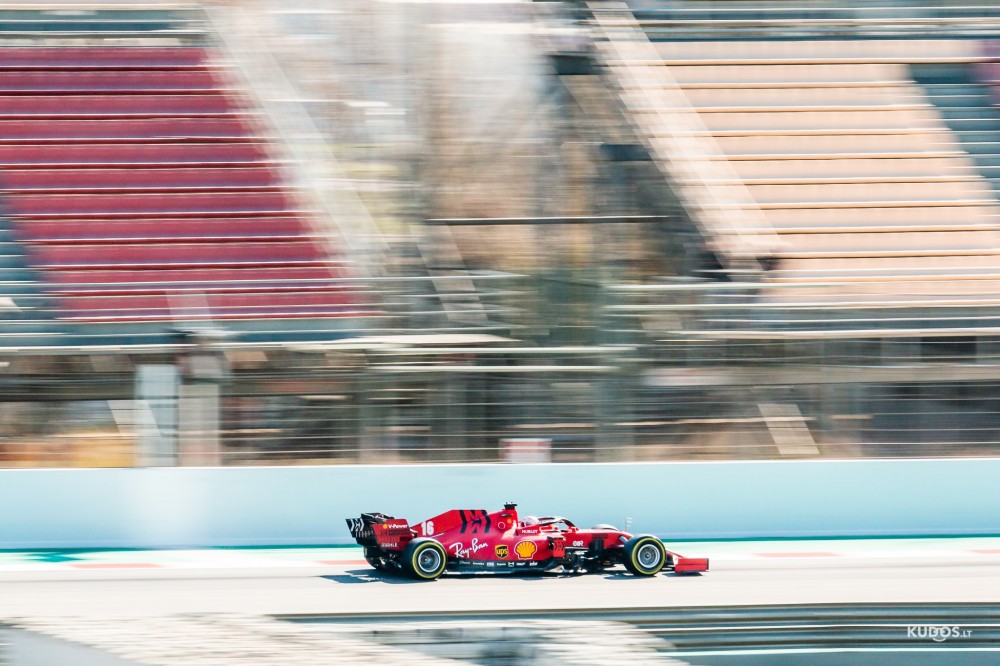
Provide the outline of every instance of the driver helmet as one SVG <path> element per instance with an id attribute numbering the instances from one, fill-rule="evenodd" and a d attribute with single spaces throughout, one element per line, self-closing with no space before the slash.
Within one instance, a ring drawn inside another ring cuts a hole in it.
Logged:
<path id="1" fill-rule="evenodd" d="M 522 520 L 522 526 L 532 526 L 541 524 L 537 517 L 528 515 L 530 516 L 525 516 Z"/>

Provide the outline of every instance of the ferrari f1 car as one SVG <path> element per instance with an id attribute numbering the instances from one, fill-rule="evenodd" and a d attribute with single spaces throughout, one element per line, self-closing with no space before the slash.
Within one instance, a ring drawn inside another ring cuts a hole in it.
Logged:
<path id="1" fill-rule="evenodd" d="M 366 561 L 377 570 L 402 572 L 417 579 L 434 580 L 447 571 L 548 571 L 559 567 L 568 572 L 598 572 L 621 563 L 633 575 L 652 576 L 665 570 L 681 574 L 705 572 L 709 567 L 708 558 L 686 558 L 666 549 L 660 539 L 651 535 L 633 535 L 609 525 L 601 525 L 581 530 L 565 517 L 519 518 L 515 503 L 507 503 L 501 511 L 489 513 L 485 510 L 451 510 L 412 526 L 406 520 L 379 513 L 364 513 L 358 518 L 346 519 L 351 535 L 363 548 Z"/>

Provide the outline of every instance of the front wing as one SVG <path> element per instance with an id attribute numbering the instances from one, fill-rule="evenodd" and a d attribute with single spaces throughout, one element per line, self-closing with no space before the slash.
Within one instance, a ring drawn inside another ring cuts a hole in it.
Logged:
<path id="1" fill-rule="evenodd" d="M 685 557 L 671 551 L 666 551 L 672 562 L 671 568 L 675 573 L 682 574 L 689 574 L 707 572 L 709 569 L 709 558 L 697 558 Z"/>

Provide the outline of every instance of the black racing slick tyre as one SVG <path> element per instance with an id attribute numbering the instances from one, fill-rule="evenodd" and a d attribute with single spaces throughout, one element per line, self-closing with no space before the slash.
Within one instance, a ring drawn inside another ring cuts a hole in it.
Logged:
<path id="1" fill-rule="evenodd" d="M 627 541 L 624 546 L 624 564 L 627 570 L 634 575 L 647 576 L 652 576 L 660 572 L 666 564 L 667 558 L 665 547 L 660 539 L 651 535 L 638 535 Z"/>
<path id="2" fill-rule="evenodd" d="M 420 580 L 433 580 L 439 577 L 444 571 L 447 564 L 447 555 L 443 546 L 436 540 L 429 538 L 419 538 L 411 541 L 403 550 L 401 556 L 402 568 L 407 575 Z"/>

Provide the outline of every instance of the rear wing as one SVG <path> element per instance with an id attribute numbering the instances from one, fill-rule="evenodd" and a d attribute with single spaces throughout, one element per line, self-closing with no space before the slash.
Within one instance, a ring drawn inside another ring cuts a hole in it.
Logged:
<path id="1" fill-rule="evenodd" d="M 380 513 L 363 513 L 357 518 L 347 518 L 346 522 L 351 535 L 359 545 L 370 548 L 384 548 L 397 549 L 413 538 L 413 532 L 408 523 L 405 519 L 399 519 Z"/>

